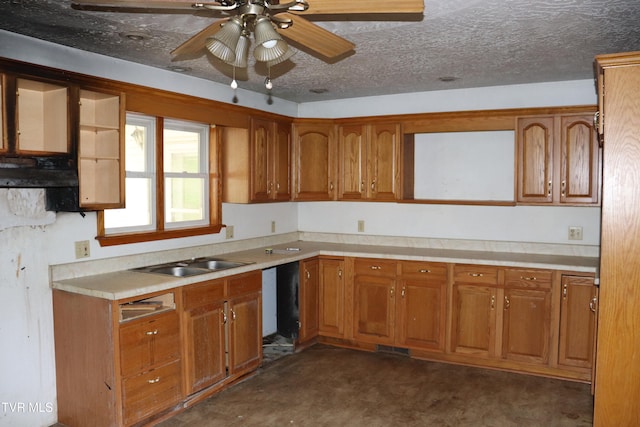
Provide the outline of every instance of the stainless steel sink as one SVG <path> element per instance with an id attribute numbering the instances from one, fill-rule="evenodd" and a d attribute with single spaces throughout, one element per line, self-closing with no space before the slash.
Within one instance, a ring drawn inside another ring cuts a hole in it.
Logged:
<path id="1" fill-rule="evenodd" d="M 179 277 L 184 277 L 202 274 L 209 273 L 210 270 L 203 268 L 197 268 L 189 266 L 188 267 L 182 266 L 161 266 L 157 267 L 153 267 L 142 270 L 151 273 L 164 274 Z"/>
<path id="2" fill-rule="evenodd" d="M 251 263 L 246 262 L 231 261 L 218 258 L 208 257 L 203 258 L 196 258 L 189 260 L 138 268 L 134 269 L 134 271 L 167 275 L 178 277 L 184 277 L 198 275 L 243 266 Z"/>
<path id="3" fill-rule="evenodd" d="M 210 259 L 208 260 L 197 260 L 191 263 L 189 263 L 189 267 L 202 268 L 217 271 L 215 270 L 219 270 L 237 267 L 243 266 L 247 264 L 243 262 L 228 261 L 217 259 Z"/>

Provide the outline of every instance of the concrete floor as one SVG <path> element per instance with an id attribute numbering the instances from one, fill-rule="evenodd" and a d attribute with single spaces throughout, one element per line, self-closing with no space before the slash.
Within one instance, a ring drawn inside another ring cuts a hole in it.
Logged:
<path id="1" fill-rule="evenodd" d="M 571 382 L 462 366 L 415 360 L 400 355 L 364 352 L 316 345 L 300 353 L 284 357 L 268 364 L 253 377 L 224 391 L 162 423 L 160 427 L 250 426 L 271 427 L 294 426 L 364 426 L 368 427 L 409 426 L 522 426 L 592 426 L 593 403 L 589 385 Z"/>

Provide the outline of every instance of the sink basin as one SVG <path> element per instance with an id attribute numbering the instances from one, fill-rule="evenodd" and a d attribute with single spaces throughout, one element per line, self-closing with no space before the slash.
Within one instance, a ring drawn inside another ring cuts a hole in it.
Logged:
<path id="1" fill-rule="evenodd" d="M 196 258 L 196 259 L 138 268 L 134 269 L 136 271 L 168 275 L 179 277 L 185 277 L 209 273 L 221 270 L 239 267 L 250 263 L 245 262 L 231 261 L 217 258 Z"/>
<path id="2" fill-rule="evenodd" d="M 209 260 L 197 260 L 191 263 L 189 263 L 189 267 L 203 268 L 216 271 L 219 270 L 237 267 L 242 266 L 247 264 L 243 262 L 228 261 L 216 259 L 211 259 Z"/>
<path id="3" fill-rule="evenodd" d="M 179 277 L 184 277 L 208 273 L 211 271 L 203 268 L 197 268 L 189 266 L 188 267 L 182 266 L 159 266 L 145 269 L 143 270 L 151 273 L 164 274 Z"/>

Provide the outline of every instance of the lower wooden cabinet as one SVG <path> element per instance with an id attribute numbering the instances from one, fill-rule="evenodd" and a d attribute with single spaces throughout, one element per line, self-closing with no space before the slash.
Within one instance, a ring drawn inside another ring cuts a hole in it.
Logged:
<path id="1" fill-rule="evenodd" d="M 354 285 L 354 339 L 369 343 L 416 349 L 443 351 L 445 346 L 446 303 L 448 270 L 446 264 L 404 261 L 395 261 L 363 258 L 355 260 L 354 267 L 355 274 Z"/>
<path id="2" fill-rule="evenodd" d="M 127 299 L 115 301 L 57 290 L 53 291 L 58 409 L 58 421 L 71 427 L 82 426 L 108 427 L 150 424 L 180 408 L 188 401 L 207 395 L 257 368 L 262 361 L 262 272 L 256 271 Z"/>
<path id="3" fill-rule="evenodd" d="M 345 337 L 345 301 L 346 297 L 345 280 L 345 264 L 344 259 L 338 258 L 320 258 L 319 263 L 318 314 L 318 328 L 321 335 L 339 338 Z"/>
<path id="4" fill-rule="evenodd" d="M 299 271 L 300 271 L 299 292 L 299 319 L 298 342 L 303 343 L 313 339 L 318 335 L 319 325 L 318 301 L 319 275 L 319 260 L 316 258 L 309 260 L 301 261 Z"/>
<path id="5" fill-rule="evenodd" d="M 228 333 L 228 375 L 237 377 L 255 369 L 260 365 L 262 358 L 262 301 L 261 292 L 262 280 L 261 271 L 234 276 L 227 280 L 227 316 L 229 324 Z"/>
<path id="6" fill-rule="evenodd" d="M 505 359 L 530 363 L 547 364 L 549 360 L 549 354 L 551 342 L 552 292 L 552 272 L 548 270 L 534 270 L 506 269 L 505 274 L 505 284 L 504 297 L 502 302 L 503 314 L 502 350 L 501 355 Z"/>
<path id="7" fill-rule="evenodd" d="M 446 264 L 411 261 L 400 261 L 399 291 L 400 295 L 397 300 L 397 323 L 396 328 L 397 334 L 396 345 L 414 349 L 434 350 L 441 352 L 445 350 L 445 337 L 448 269 Z"/>
<path id="8" fill-rule="evenodd" d="M 377 344 L 393 345 L 395 341 L 395 298 L 396 276 L 396 261 L 360 258 L 355 260 L 354 267 L 354 340 Z"/>
<path id="9" fill-rule="evenodd" d="M 493 357 L 496 353 L 496 345 L 498 310 L 500 296 L 498 286 L 498 271 L 497 267 L 467 265 L 454 265 L 454 276 L 451 313 L 452 319 L 450 352 L 483 357 Z"/>
<path id="10" fill-rule="evenodd" d="M 593 278 L 568 275 L 563 275 L 561 284 L 562 292 L 561 304 L 559 353 L 558 364 L 570 369 L 591 370 L 594 360 L 596 329 L 598 288 L 594 286 Z"/>
<path id="11" fill-rule="evenodd" d="M 185 329 L 183 347 L 185 370 L 185 376 L 186 394 L 192 394 L 221 381 L 226 377 L 225 344 L 225 326 L 226 314 L 224 310 L 224 280 L 215 280 L 187 286 L 183 290 L 183 324 Z"/>
<path id="12" fill-rule="evenodd" d="M 262 332 L 261 271 L 189 285 L 183 288 L 183 321 L 185 330 L 183 344 L 185 371 L 186 394 L 190 395 L 231 378 L 236 378 L 259 367 L 262 356 Z"/>
<path id="13" fill-rule="evenodd" d="M 455 265 L 454 270 L 452 317 L 452 340 L 451 348 L 453 352 L 485 358 L 500 358 L 512 361 L 545 365 L 549 363 L 549 353 L 551 344 L 552 290 L 552 272 L 548 270 L 507 269 L 501 270 L 496 267 L 480 266 L 461 266 Z"/>

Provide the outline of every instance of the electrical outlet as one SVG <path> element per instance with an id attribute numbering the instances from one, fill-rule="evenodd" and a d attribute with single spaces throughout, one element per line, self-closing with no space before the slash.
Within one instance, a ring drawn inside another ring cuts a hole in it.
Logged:
<path id="1" fill-rule="evenodd" d="M 226 239 L 233 239 L 234 237 L 234 226 L 232 225 L 227 225 L 226 228 Z"/>
<path id="2" fill-rule="evenodd" d="M 358 232 L 364 232 L 365 230 L 365 221 L 363 220 L 358 220 L 357 226 L 358 228 Z"/>
<path id="3" fill-rule="evenodd" d="M 275 233 L 276 231 L 276 221 L 271 221 L 271 233 Z"/>
<path id="4" fill-rule="evenodd" d="M 87 240 L 83 241 L 76 241 L 75 244 L 75 255 L 76 259 L 85 258 L 90 256 L 90 242 Z"/>
<path id="5" fill-rule="evenodd" d="M 571 226 L 569 227 L 568 238 L 570 240 L 582 240 L 583 238 L 583 231 L 582 227 L 578 226 Z"/>

